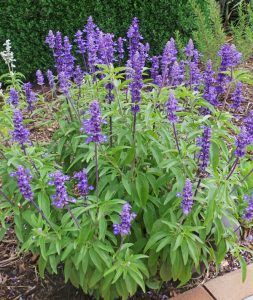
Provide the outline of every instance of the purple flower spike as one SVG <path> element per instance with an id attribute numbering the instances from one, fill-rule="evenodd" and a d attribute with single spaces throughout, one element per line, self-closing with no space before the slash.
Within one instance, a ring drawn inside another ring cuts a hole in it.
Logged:
<path id="1" fill-rule="evenodd" d="M 133 114 L 137 114 L 138 113 L 140 109 L 139 104 L 141 101 L 141 89 L 143 85 L 142 80 L 142 61 L 139 52 L 137 51 L 133 57 L 132 66 L 133 71 L 131 75 L 132 75 L 132 83 L 131 81 L 130 86 L 132 105 L 132 110 Z"/>
<path id="2" fill-rule="evenodd" d="M 10 132 L 12 136 L 13 141 L 14 141 L 20 144 L 22 148 L 23 146 L 29 142 L 29 135 L 30 135 L 29 131 L 23 124 L 23 118 L 22 114 L 20 110 L 16 110 L 14 111 L 13 120 L 14 126 L 14 130 Z"/>
<path id="3" fill-rule="evenodd" d="M 184 74 L 184 67 L 182 62 L 179 64 L 176 60 L 172 65 L 170 74 L 171 82 L 170 84 L 173 86 L 178 86 L 183 83 L 185 75 Z"/>
<path id="4" fill-rule="evenodd" d="M 69 95 L 69 89 L 71 85 L 70 80 L 69 82 L 68 75 L 67 76 L 65 72 L 60 72 L 58 76 L 60 88 L 62 92 L 63 92 L 66 97 L 70 96 Z"/>
<path id="5" fill-rule="evenodd" d="M 129 235 L 131 231 L 131 222 L 135 219 L 136 215 L 135 213 L 131 213 L 131 205 L 128 203 L 127 203 L 123 205 L 122 210 L 120 215 L 121 221 L 121 223 L 117 224 L 113 224 L 113 231 L 115 235 L 119 235 L 124 236 Z"/>
<path id="6" fill-rule="evenodd" d="M 19 97 L 18 90 L 17 92 L 14 88 L 10 88 L 9 97 L 7 101 L 9 103 L 15 107 L 17 107 L 19 103 Z"/>
<path id="7" fill-rule="evenodd" d="M 226 70 L 229 67 L 235 67 L 241 62 L 242 54 L 239 52 L 237 50 L 234 44 L 231 44 L 225 43 L 218 52 L 218 54 L 221 58 L 221 67 Z"/>
<path id="8" fill-rule="evenodd" d="M 11 178 L 12 177 L 15 177 L 17 180 L 19 189 L 21 193 L 25 200 L 32 201 L 33 201 L 33 193 L 31 187 L 30 182 L 32 178 L 31 174 L 29 169 L 26 169 L 22 166 L 18 166 L 17 171 L 15 172 L 10 173 Z"/>
<path id="9" fill-rule="evenodd" d="M 52 30 L 49 30 L 48 36 L 46 38 L 45 43 L 48 44 L 49 48 L 54 49 L 55 47 L 55 42 L 56 38 Z"/>
<path id="10" fill-rule="evenodd" d="M 167 83 L 168 78 L 170 74 L 170 67 L 177 59 L 177 51 L 174 39 L 172 38 L 166 43 L 162 56 L 161 61 L 162 75 L 163 81 L 163 85 L 166 85 Z"/>
<path id="11" fill-rule="evenodd" d="M 84 197 L 85 197 L 90 193 L 88 192 L 94 189 L 94 187 L 88 184 L 88 182 L 87 173 L 85 169 L 83 170 L 78 172 L 74 175 L 74 179 L 78 180 L 78 182 L 77 187 L 80 195 Z"/>
<path id="12" fill-rule="evenodd" d="M 117 47 L 118 59 L 120 63 L 123 60 L 125 51 L 124 48 L 124 41 L 126 40 L 121 37 L 119 37 L 117 43 L 117 45 L 118 49 Z"/>
<path id="13" fill-rule="evenodd" d="M 78 87 L 82 87 L 81 86 L 83 82 L 84 77 L 84 73 L 79 65 L 77 65 L 74 71 L 74 78 L 73 76 L 74 81 Z"/>
<path id="14" fill-rule="evenodd" d="M 44 77 L 41 71 L 42 70 L 37 70 L 36 73 L 37 80 L 37 84 L 41 86 L 44 85 Z"/>
<path id="15" fill-rule="evenodd" d="M 88 66 L 91 72 L 93 73 L 95 70 L 95 66 L 98 62 L 97 53 L 98 47 L 96 42 L 97 40 L 97 35 L 95 30 L 96 28 L 96 26 L 93 21 L 92 17 L 89 17 L 87 23 L 84 30 L 86 33 L 86 45 L 88 60 Z"/>
<path id="16" fill-rule="evenodd" d="M 80 30 L 78 30 L 75 35 L 75 40 L 74 40 L 77 45 L 77 49 L 78 47 L 77 53 L 85 54 L 84 53 L 86 52 L 86 48 L 85 41 L 83 37 L 83 32 Z"/>
<path id="17" fill-rule="evenodd" d="M 51 70 L 47 70 L 47 77 L 50 88 L 53 89 L 55 85 L 54 78 L 54 76 Z"/>
<path id="18" fill-rule="evenodd" d="M 37 96 L 32 90 L 32 84 L 30 82 L 23 84 L 23 89 L 25 93 L 26 99 L 26 101 L 28 105 L 28 109 L 29 111 L 33 111 L 34 107 L 33 105 L 36 100 L 37 102 Z"/>
<path id="19" fill-rule="evenodd" d="M 205 126 L 204 127 L 203 133 L 202 137 L 198 139 L 197 144 L 197 145 L 201 147 L 200 151 L 198 155 L 199 163 L 199 170 L 203 172 L 205 172 L 206 169 L 209 163 L 210 153 L 210 144 L 211 134 L 211 130 L 209 127 Z"/>
<path id="20" fill-rule="evenodd" d="M 93 101 L 91 104 L 88 112 L 90 116 L 90 119 L 84 120 L 82 126 L 81 131 L 86 133 L 88 136 L 87 140 L 86 138 L 86 143 L 94 142 L 97 143 L 101 143 L 106 141 L 107 139 L 105 135 L 102 135 L 101 130 L 101 125 L 106 122 L 102 119 L 100 108 L 98 101 Z"/>
<path id="21" fill-rule="evenodd" d="M 252 143 L 253 141 L 253 110 L 249 112 L 249 113 L 244 120 L 244 124 L 246 131 L 247 132 L 249 137 Z"/>
<path id="22" fill-rule="evenodd" d="M 76 200 L 72 198 L 70 198 L 68 194 L 65 186 L 65 182 L 69 180 L 69 176 L 62 174 L 62 172 L 58 171 L 55 172 L 50 174 L 49 176 L 51 179 L 48 183 L 49 185 L 54 186 L 56 190 L 54 195 L 51 196 L 52 201 L 53 199 L 52 205 L 58 208 L 62 208 L 70 202 L 75 204 Z"/>
<path id="23" fill-rule="evenodd" d="M 193 199 L 192 184 L 190 180 L 191 179 L 186 179 L 185 184 L 182 195 L 182 199 L 181 206 L 184 215 L 188 215 L 190 212 L 192 208 L 193 204 Z"/>
<path id="24" fill-rule="evenodd" d="M 115 51 L 113 37 L 114 39 L 114 35 L 107 33 L 105 33 L 101 32 L 103 31 L 97 30 L 97 42 L 98 46 L 97 50 L 98 50 L 97 54 L 98 58 L 98 63 L 110 65 L 114 60 L 114 53 Z"/>
<path id="25" fill-rule="evenodd" d="M 247 206 L 244 213 L 243 218 L 247 221 L 251 221 L 253 218 L 253 194 L 250 196 L 246 196 L 248 195 L 244 196 L 245 203 L 246 202 L 247 202 Z"/>
<path id="26" fill-rule="evenodd" d="M 241 104 L 244 100 L 244 98 L 242 92 L 242 84 L 241 82 L 237 82 L 235 90 L 233 93 L 231 98 L 233 102 L 231 106 L 231 107 L 235 109 L 239 109 L 241 105 Z"/>
<path id="27" fill-rule="evenodd" d="M 239 158 L 243 157 L 246 153 L 246 147 L 251 143 L 252 139 L 251 135 L 250 137 L 249 135 L 246 128 L 242 126 L 241 131 L 236 140 L 235 145 L 236 145 L 235 156 Z"/>
<path id="28" fill-rule="evenodd" d="M 191 59 L 194 55 L 194 44 L 192 40 L 193 39 L 190 39 L 187 45 L 184 50 L 185 52 L 185 54 L 187 57 L 188 58 L 191 60 Z"/>
<path id="29" fill-rule="evenodd" d="M 135 54 L 139 49 L 139 44 L 140 42 L 143 38 L 140 33 L 139 30 L 139 20 L 135 17 L 133 20 L 131 25 L 127 33 L 127 36 L 129 40 L 129 53 L 130 61 L 132 61 Z"/>
<path id="30" fill-rule="evenodd" d="M 158 84 L 157 76 L 159 76 L 159 57 L 157 56 L 153 56 L 151 59 L 152 66 L 151 67 L 150 74 L 151 72 L 151 77 L 153 81 L 154 84 Z"/>
<path id="31" fill-rule="evenodd" d="M 203 98 L 211 104 L 215 106 L 219 105 L 218 104 L 218 100 L 217 99 L 218 97 L 215 85 L 216 81 L 215 77 L 214 79 L 215 73 L 212 66 L 212 61 L 210 60 L 208 60 L 206 66 L 203 77 L 204 81 L 204 87 Z"/>
<path id="32" fill-rule="evenodd" d="M 178 117 L 175 114 L 175 113 L 178 109 L 178 102 L 173 93 L 172 92 L 169 96 L 169 98 L 166 104 L 167 110 L 167 114 L 168 120 L 172 123 L 176 123 L 178 121 Z"/>

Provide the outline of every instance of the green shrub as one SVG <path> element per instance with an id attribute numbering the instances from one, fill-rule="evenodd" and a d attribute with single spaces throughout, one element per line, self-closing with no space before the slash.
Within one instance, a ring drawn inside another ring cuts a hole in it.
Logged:
<path id="1" fill-rule="evenodd" d="M 49 29 L 62 31 L 65 34 L 71 36 L 86 23 L 88 16 L 92 15 L 95 21 L 101 29 L 107 32 L 113 32 L 116 36 L 125 35 L 132 18 L 136 16 L 140 19 L 141 31 L 146 41 L 150 42 L 153 53 L 160 53 L 164 45 L 173 34 L 178 29 L 183 37 L 189 37 L 195 26 L 194 18 L 189 0 L 160 0 L 154 1 L 128 0 L 123 1 L 113 0 L 107 0 L 103 1 L 99 0 L 49 0 L 24 0 L 19 2 L 17 6 L 17 0 L 10 0 L 8 1 L 2 1 L 0 13 L 0 44 L 2 45 L 6 39 L 10 39 L 13 45 L 13 49 L 16 54 L 17 63 L 17 70 L 22 70 L 25 75 L 32 76 L 37 68 L 44 70 L 52 66 L 52 60 L 50 52 L 44 43 L 45 36 L 47 35 Z M 202 9 L 207 7 L 206 1 L 197 0 Z M 0 67 L 0 73 L 7 72 L 5 66 L 1 62 Z"/>

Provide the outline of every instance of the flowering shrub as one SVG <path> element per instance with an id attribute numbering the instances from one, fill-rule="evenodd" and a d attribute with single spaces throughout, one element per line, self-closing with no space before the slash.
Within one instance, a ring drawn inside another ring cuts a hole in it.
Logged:
<path id="1" fill-rule="evenodd" d="M 149 58 L 149 44 L 144 44 L 140 34 L 138 20 L 134 19 L 125 39 L 114 40 L 114 35 L 102 32 L 89 17 L 85 30 L 76 32 L 75 39 L 77 54 L 75 58 L 69 38 L 50 31 L 46 39 L 55 60 L 55 72 L 36 71 L 39 88 L 36 92 L 29 83 L 20 84 L 20 79 L 12 68 L 6 77 L 11 84 L 4 93 L 0 121 L 1 144 L 0 148 L 1 208 L 2 236 L 8 227 L 6 216 L 13 216 L 16 234 L 23 250 L 39 254 L 39 272 L 43 278 L 45 269 L 53 273 L 58 273 L 58 266 L 63 265 L 65 278 L 85 292 L 104 299 L 125 298 L 135 293 L 139 286 L 144 291 L 146 286 L 156 289 L 165 281 L 172 280 L 184 284 L 191 278 L 192 272 L 201 272 L 202 267 L 214 260 L 218 267 L 228 250 L 239 258 L 245 276 L 245 263 L 240 253 L 242 248 L 237 242 L 237 233 L 241 225 L 249 226 L 252 219 L 252 182 L 253 164 L 249 157 L 253 139 L 252 112 L 246 117 L 241 117 L 242 83 L 251 81 L 250 75 L 237 68 L 242 56 L 233 45 L 225 44 L 218 53 L 221 59 L 220 67 L 216 73 L 210 60 L 205 67 L 200 65 L 200 56 L 191 39 L 185 49 L 185 59 L 177 60 L 177 49 L 173 39 L 169 40 L 161 56 Z M 130 50 L 126 67 L 119 66 L 127 46 Z M 54 132 L 52 137 L 45 139 L 41 136 L 41 127 L 47 133 L 53 126 Z M 231 114 L 222 108 L 231 108 Z M 13 62 L 5 61 L 11 67 Z"/>

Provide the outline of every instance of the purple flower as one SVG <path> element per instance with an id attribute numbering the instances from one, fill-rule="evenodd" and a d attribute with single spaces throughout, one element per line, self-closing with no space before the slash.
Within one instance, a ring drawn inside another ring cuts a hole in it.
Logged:
<path id="1" fill-rule="evenodd" d="M 204 127 L 203 133 L 202 137 L 197 140 L 197 144 L 200 148 L 201 147 L 200 151 L 198 155 L 199 163 L 199 170 L 203 172 L 205 172 L 206 169 L 209 163 L 210 151 L 210 146 L 211 130 L 209 127 L 205 126 Z"/>
<path id="2" fill-rule="evenodd" d="M 25 200 L 32 201 L 33 201 L 33 193 L 31 187 L 30 182 L 32 178 L 31 174 L 29 169 L 25 169 L 23 166 L 18 166 L 17 171 L 15 172 L 10 173 L 11 178 L 12 177 L 15 177 L 17 180 L 18 186 L 21 193 Z"/>
<path id="3" fill-rule="evenodd" d="M 77 65 L 74 71 L 73 76 L 74 81 L 79 88 L 82 85 L 84 77 L 84 73 L 79 65 Z"/>
<path id="4" fill-rule="evenodd" d="M 54 79 L 54 78 L 53 74 L 51 70 L 47 70 L 47 77 L 49 84 L 50 88 L 53 89 L 55 84 Z"/>
<path id="5" fill-rule="evenodd" d="M 139 51 L 140 57 L 142 68 L 145 66 L 146 59 L 148 58 L 148 50 L 147 46 L 146 48 L 147 44 L 145 45 L 141 43 L 139 45 Z"/>
<path id="6" fill-rule="evenodd" d="M 189 82 L 190 86 L 194 86 L 194 90 L 198 90 L 199 85 L 201 84 L 202 77 L 199 67 L 198 69 L 198 64 L 196 62 L 192 61 L 193 62 L 189 62 L 189 78 L 190 76 Z"/>
<path id="7" fill-rule="evenodd" d="M 88 182 L 87 173 L 85 169 L 83 170 L 78 172 L 74 175 L 74 179 L 78 180 L 78 182 L 77 187 L 80 195 L 84 197 L 85 197 L 90 193 L 88 192 L 94 189 L 94 187 L 88 184 Z"/>
<path id="8" fill-rule="evenodd" d="M 139 52 L 137 50 L 133 57 L 132 64 L 132 69 L 133 71 L 131 75 L 132 75 L 132 83 L 131 81 L 130 86 L 132 105 L 132 110 L 133 114 L 137 114 L 137 111 L 138 113 L 140 109 L 139 104 L 141 100 L 141 89 L 143 85 L 142 80 L 142 63 Z"/>
<path id="9" fill-rule="evenodd" d="M 86 33 L 86 46 L 88 58 L 88 66 L 91 72 L 93 73 L 95 70 L 95 66 L 98 62 L 97 53 L 98 48 L 96 43 L 97 37 L 96 30 L 95 32 L 96 26 L 93 21 L 92 17 L 89 17 L 87 23 L 84 30 Z"/>
<path id="10" fill-rule="evenodd" d="M 107 83 L 109 84 L 105 84 L 107 85 L 105 86 L 108 92 L 106 96 L 106 98 L 108 101 L 108 103 L 112 103 L 110 102 L 114 101 L 114 94 L 112 92 L 114 88 L 114 85 L 111 83 Z"/>
<path id="11" fill-rule="evenodd" d="M 37 101 L 37 96 L 32 90 L 32 85 L 29 81 L 28 83 L 23 84 L 23 89 L 25 93 L 26 99 L 26 101 L 28 105 L 28 110 L 31 111 L 32 111 L 34 107 L 33 106 L 34 102 Z"/>
<path id="12" fill-rule="evenodd" d="M 163 82 L 163 86 L 167 84 L 167 81 L 170 74 L 170 67 L 177 59 L 177 50 L 175 44 L 175 42 L 173 38 L 171 38 L 166 44 L 162 55 L 161 62 L 162 74 Z"/>
<path id="13" fill-rule="evenodd" d="M 247 132 L 249 137 L 252 143 L 253 141 L 253 111 L 250 111 L 249 113 L 244 120 L 244 124 L 246 131 Z"/>
<path id="14" fill-rule="evenodd" d="M 124 48 L 124 41 L 126 40 L 121 37 L 119 37 L 117 43 L 117 50 L 119 62 L 121 62 L 123 60 L 125 51 Z"/>
<path id="15" fill-rule="evenodd" d="M 177 86 L 183 83 L 185 75 L 184 74 L 184 63 L 182 62 L 181 61 L 179 65 L 177 61 L 175 61 L 172 65 L 170 74 L 171 82 L 170 84 L 173 86 Z"/>
<path id="16" fill-rule="evenodd" d="M 242 55 L 240 52 L 238 52 L 234 44 L 231 44 L 225 43 L 218 52 L 218 54 L 221 58 L 221 67 L 226 70 L 229 67 L 234 68 L 232 67 L 236 67 L 241 61 Z"/>
<path id="17" fill-rule="evenodd" d="M 58 76 L 59 81 L 59 85 L 61 90 L 67 98 L 69 95 L 69 89 L 71 85 L 71 84 L 68 77 L 65 72 L 60 72 Z"/>
<path id="18" fill-rule="evenodd" d="M 49 30 L 48 36 L 46 38 L 45 43 L 49 45 L 49 48 L 54 49 L 55 45 L 55 39 L 56 39 L 54 34 L 52 30 Z"/>
<path id="19" fill-rule="evenodd" d="M 177 111 L 178 107 L 178 102 L 173 93 L 170 93 L 169 98 L 166 104 L 167 112 L 167 116 L 168 120 L 172 123 L 176 123 L 178 120 L 178 118 L 175 113 Z"/>
<path id="20" fill-rule="evenodd" d="M 140 33 L 139 30 L 139 20 L 135 17 L 132 21 L 132 23 L 127 33 L 127 36 L 129 40 L 129 56 L 131 61 L 132 61 L 135 54 L 139 49 L 139 44 L 140 42 L 143 38 Z"/>
<path id="21" fill-rule="evenodd" d="M 53 199 L 52 205 L 58 208 L 62 208 L 70 202 L 74 203 L 77 201 L 74 199 L 69 197 L 65 185 L 65 181 L 67 181 L 70 179 L 69 176 L 62 174 L 62 172 L 58 171 L 55 172 L 48 175 L 52 179 L 47 183 L 50 185 L 55 187 L 55 194 L 51 196 L 52 201 Z"/>
<path id="22" fill-rule="evenodd" d="M 42 70 L 37 70 L 36 73 L 37 80 L 37 84 L 41 86 L 44 85 L 44 77 L 41 71 Z"/>
<path id="23" fill-rule="evenodd" d="M 222 57 L 221 58 L 221 62 L 218 75 L 217 76 L 217 93 L 224 93 L 226 85 L 231 79 L 229 75 L 222 73 L 229 70 L 229 67 L 231 70 L 235 67 L 240 63 L 242 57 L 241 53 L 237 51 L 235 45 L 231 44 L 225 43 L 218 52 L 218 56 Z"/>
<path id="24" fill-rule="evenodd" d="M 192 184 L 190 180 L 191 179 L 186 179 L 185 184 L 182 195 L 182 199 L 181 206 L 184 215 L 188 215 L 190 212 L 192 208 L 193 204 L 193 199 Z"/>
<path id="25" fill-rule="evenodd" d="M 113 37 L 114 39 L 114 35 L 108 33 L 104 33 L 100 30 L 97 30 L 97 42 L 98 46 L 97 49 L 98 63 L 105 64 L 107 64 L 108 65 L 112 63 L 114 59 L 114 53 L 115 51 Z"/>
<path id="26" fill-rule="evenodd" d="M 253 218 L 253 194 L 250 196 L 246 196 L 248 195 L 244 196 L 245 203 L 246 202 L 247 202 L 247 206 L 244 213 L 243 218 L 247 221 L 251 221 Z"/>
<path id="27" fill-rule="evenodd" d="M 10 88 L 9 97 L 7 101 L 9 103 L 15 107 L 17 107 L 19 103 L 19 96 L 18 91 L 17 91 L 13 88 L 12 87 Z"/>
<path id="28" fill-rule="evenodd" d="M 249 135 L 246 128 L 244 127 L 242 127 L 239 135 L 237 136 L 235 144 L 236 145 L 235 156 L 239 158 L 243 157 L 246 153 L 246 148 L 252 141 L 252 137 L 250 136 Z"/>
<path id="29" fill-rule="evenodd" d="M 231 106 L 232 108 L 236 109 L 240 108 L 241 103 L 245 100 L 244 99 L 242 92 L 242 84 L 241 82 L 237 82 L 235 90 L 233 93 L 231 98 L 233 102 Z"/>
<path id="30" fill-rule="evenodd" d="M 113 230 L 115 235 L 119 235 L 124 236 L 129 235 L 131 230 L 131 222 L 135 219 L 136 215 L 135 213 L 131 213 L 131 205 L 128 203 L 127 203 L 123 205 L 122 210 L 120 215 L 121 221 L 119 224 L 113 224 Z"/>
<path id="31" fill-rule="evenodd" d="M 80 30 L 78 30 L 75 35 L 75 40 L 74 40 L 77 45 L 78 51 L 77 49 L 77 53 L 79 53 L 84 54 L 86 50 L 85 40 L 83 38 L 83 32 Z"/>
<path id="32" fill-rule="evenodd" d="M 81 131 L 86 133 L 88 136 L 87 140 L 86 138 L 86 143 L 94 142 L 97 143 L 101 143 L 106 141 L 107 140 L 105 135 L 102 135 L 101 130 L 101 124 L 106 122 L 102 119 L 100 108 L 98 101 L 93 101 L 90 106 L 88 113 L 89 113 L 90 117 L 89 119 L 83 121 L 83 125 L 82 126 Z"/>
<path id="33" fill-rule="evenodd" d="M 218 97 L 215 85 L 216 83 L 216 79 L 214 78 L 215 74 L 215 73 L 212 66 L 212 61 L 210 60 L 208 60 L 206 66 L 203 76 L 204 81 L 204 85 L 203 98 L 211 104 L 215 106 L 219 105 L 218 104 L 218 100 L 217 99 Z"/>
<path id="34" fill-rule="evenodd" d="M 191 60 L 191 59 L 194 55 L 194 44 L 192 40 L 193 39 L 190 39 L 187 45 L 184 50 L 185 54 L 187 57 L 188 58 Z"/>
<path id="35" fill-rule="evenodd" d="M 158 84 L 157 77 L 158 75 L 159 77 L 159 57 L 157 56 L 153 56 L 151 59 L 151 64 L 152 64 L 150 72 L 151 73 L 151 77 L 153 81 L 154 84 Z"/>
<path id="36" fill-rule="evenodd" d="M 29 131 L 23 124 L 23 118 L 22 114 L 20 110 L 14 110 L 13 120 L 14 126 L 14 130 L 10 132 L 12 136 L 13 141 L 17 142 L 22 146 L 20 147 L 24 147 L 25 144 L 29 142 L 29 135 L 30 135 Z"/>

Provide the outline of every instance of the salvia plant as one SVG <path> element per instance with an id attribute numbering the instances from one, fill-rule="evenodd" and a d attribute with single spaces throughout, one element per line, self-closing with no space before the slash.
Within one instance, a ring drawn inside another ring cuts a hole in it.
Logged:
<path id="1" fill-rule="evenodd" d="M 216 263 L 217 269 L 228 251 L 239 259 L 245 276 L 246 266 L 241 254 L 244 249 L 238 242 L 238 236 L 242 228 L 251 226 L 253 215 L 252 185 L 253 164 L 251 158 L 253 135 L 253 111 L 244 111 L 243 83 L 250 83 L 250 75 L 239 67 L 242 57 L 233 44 L 225 43 L 217 53 L 218 71 L 213 70 L 214 61 L 208 60 L 205 67 L 200 62 L 201 55 L 191 39 L 184 49 L 178 49 L 174 38 L 168 41 L 162 54 L 154 57 L 149 57 L 149 45 L 145 43 L 139 31 L 139 21 L 135 17 L 125 37 L 115 38 L 113 34 L 105 33 L 99 29 L 90 17 L 82 30 L 77 31 L 72 41 L 60 32 L 49 31 L 45 41 L 54 58 L 55 70 L 40 70 L 36 72 L 37 88 L 28 82 L 4 81 L 3 101 L 0 113 L 0 204 L 1 238 L 8 229 L 10 217 L 14 220 L 15 231 L 22 250 L 39 254 L 38 266 L 40 275 L 44 277 L 44 272 L 57 273 L 63 268 L 66 283 L 69 279 L 75 287 L 81 287 L 85 293 L 106 299 L 127 298 L 141 288 L 159 289 L 163 282 L 171 280 L 183 286 L 190 280 L 193 272 L 201 272 L 212 261 Z M 14 79 L 13 55 L 2 52 L 2 56 L 8 65 Z M 178 52 L 185 54 L 181 61 Z M 122 66 L 122 61 L 126 61 L 126 66 Z"/>

